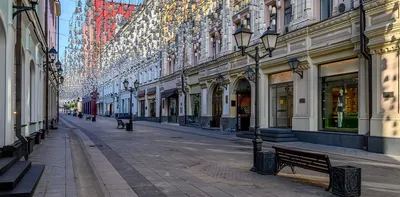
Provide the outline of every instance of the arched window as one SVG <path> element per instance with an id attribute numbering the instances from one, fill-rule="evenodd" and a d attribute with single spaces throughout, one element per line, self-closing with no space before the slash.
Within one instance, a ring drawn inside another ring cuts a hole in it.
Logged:
<path id="1" fill-rule="evenodd" d="M 35 77 L 35 65 L 33 61 L 31 61 L 30 64 L 30 85 L 29 96 L 29 100 L 30 120 L 28 121 L 33 122 L 34 119 L 35 121 L 35 114 L 34 116 L 35 108 L 35 93 L 36 90 L 35 85 L 36 84 Z"/>

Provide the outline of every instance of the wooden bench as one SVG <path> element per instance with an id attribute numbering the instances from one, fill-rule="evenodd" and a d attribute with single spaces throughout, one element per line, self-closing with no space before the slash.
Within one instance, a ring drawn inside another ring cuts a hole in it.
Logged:
<path id="1" fill-rule="evenodd" d="M 87 116 L 86 119 L 88 121 L 90 121 L 92 117 L 91 116 Z"/>
<path id="2" fill-rule="evenodd" d="M 289 166 L 294 174 L 296 173 L 294 169 L 295 166 L 309 170 L 327 174 L 329 175 L 329 184 L 327 189 L 326 187 L 326 191 L 329 191 L 331 189 L 332 179 L 332 167 L 328 156 L 324 154 L 321 154 L 296 150 L 273 146 L 276 152 L 276 171 L 275 175 L 277 175 L 285 166 Z"/>
<path id="3" fill-rule="evenodd" d="M 125 124 L 122 120 L 118 119 L 117 120 L 117 124 L 118 122 L 117 129 L 120 127 L 122 127 L 122 129 L 125 128 Z"/>

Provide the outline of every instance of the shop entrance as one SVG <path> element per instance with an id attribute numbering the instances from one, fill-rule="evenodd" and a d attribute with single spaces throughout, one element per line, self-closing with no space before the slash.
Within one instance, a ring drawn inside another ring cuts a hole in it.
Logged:
<path id="1" fill-rule="evenodd" d="M 249 82 L 245 79 L 241 79 L 238 84 L 237 89 L 236 87 L 237 105 L 237 112 L 236 116 L 237 122 L 237 130 L 240 131 L 248 131 L 250 126 L 251 110 L 251 87 Z"/>
<path id="2" fill-rule="evenodd" d="M 217 85 L 214 90 L 212 98 L 212 120 L 210 126 L 211 127 L 220 127 L 220 119 L 222 115 L 222 109 L 223 93 L 223 89 L 218 85 Z"/>
<path id="3" fill-rule="evenodd" d="M 284 83 L 271 85 L 270 86 L 270 123 L 270 127 L 281 128 L 292 128 L 293 106 L 293 82 Z"/>
<path id="4" fill-rule="evenodd" d="M 168 118 L 168 122 L 173 123 L 177 123 L 178 119 L 178 108 L 177 110 L 178 104 L 178 97 L 174 96 L 172 96 L 168 98 L 169 108 Z"/>

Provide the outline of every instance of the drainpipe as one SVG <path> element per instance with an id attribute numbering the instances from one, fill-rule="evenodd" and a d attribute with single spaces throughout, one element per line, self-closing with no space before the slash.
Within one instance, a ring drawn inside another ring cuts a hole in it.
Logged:
<path id="1" fill-rule="evenodd" d="M 360 26 L 360 50 L 362 55 L 368 62 L 367 73 L 368 71 L 368 108 L 369 108 L 368 112 L 369 118 L 369 122 L 368 126 L 369 128 L 368 132 L 364 135 L 364 150 L 368 151 L 368 136 L 370 136 L 371 128 L 372 108 L 372 60 L 371 55 L 368 50 L 367 44 L 368 42 L 368 38 L 364 35 L 365 27 L 365 12 L 363 8 L 363 0 L 359 0 L 359 6 Z"/>
<path id="2" fill-rule="evenodd" d="M 187 98 L 186 94 L 187 95 L 185 88 L 184 79 L 185 76 L 184 75 L 185 72 L 183 68 L 182 69 L 181 80 L 182 92 L 184 96 L 184 125 L 188 124 L 187 123 L 187 106 L 186 108 L 187 103 L 186 102 Z"/>
<path id="3" fill-rule="evenodd" d="M 162 123 L 162 99 L 160 89 L 159 90 L 159 102 L 160 100 L 159 105 L 159 123 Z M 162 51 L 160 51 L 160 65 L 159 63 L 160 69 L 160 73 L 158 79 L 160 84 L 161 79 L 160 81 L 162 74 L 163 63 L 162 65 L 163 60 Z"/>
<path id="4" fill-rule="evenodd" d="M 16 24 L 17 22 L 16 28 L 17 32 L 16 33 L 16 48 L 15 52 L 16 58 L 15 62 L 16 74 L 16 128 L 16 136 L 22 144 L 24 157 L 26 161 L 28 159 L 27 142 L 26 138 L 21 134 L 22 120 L 21 108 L 22 102 L 21 104 L 22 92 L 22 70 L 21 53 L 23 49 L 22 46 L 22 13 L 21 13 L 16 16 L 17 17 Z M 22 6 L 22 0 L 17 0 L 17 6 Z"/>

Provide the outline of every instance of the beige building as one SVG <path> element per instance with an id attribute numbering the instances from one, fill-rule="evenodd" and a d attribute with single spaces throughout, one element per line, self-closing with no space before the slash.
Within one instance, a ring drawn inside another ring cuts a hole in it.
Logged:
<path id="1" fill-rule="evenodd" d="M 365 34 L 369 41 L 367 46 L 372 58 L 372 78 L 368 78 L 368 62 L 360 52 L 360 18 L 358 1 L 313 0 L 305 1 L 256 1 L 260 6 L 238 2 L 235 6 L 217 10 L 217 20 L 207 18 L 206 25 L 200 33 L 200 52 L 196 52 L 196 44 L 185 51 L 191 60 L 183 66 L 185 88 L 181 88 L 181 70 L 170 73 L 171 64 L 181 64 L 179 52 L 167 54 L 164 69 L 164 75 L 161 79 L 162 89 L 177 89 L 168 99 L 162 98 L 169 105 L 163 109 L 164 122 L 172 122 L 170 116 L 178 114 L 180 125 L 196 123 L 199 127 L 235 131 L 248 131 L 254 129 L 254 93 L 256 89 L 254 83 L 246 79 L 244 71 L 248 66 L 254 67 L 254 60 L 235 52 L 235 45 L 232 34 L 237 26 L 241 24 L 247 25 L 254 33 L 249 47 L 247 51 L 254 54 L 254 46 L 259 45 L 262 49 L 259 38 L 266 26 L 270 26 L 282 35 L 278 38 L 278 44 L 271 57 L 261 60 L 259 92 L 260 106 L 260 124 L 262 133 L 279 132 L 291 132 L 290 138 L 272 138 L 273 141 L 295 140 L 361 149 L 368 144 L 368 151 L 400 154 L 399 105 L 399 85 L 398 78 L 399 72 L 397 27 L 399 14 L 398 1 L 364 1 L 365 17 Z M 290 58 L 297 58 L 300 63 L 295 73 L 287 66 Z M 368 80 L 372 81 L 372 109 L 369 109 Z M 215 80 L 220 73 L 225 78 L 225 87 L 219 86 Z M 251 133 L 241 133 L 240 135 L 251 137 Z M 373 111 L 370 118 L 369 110 Z"/>

